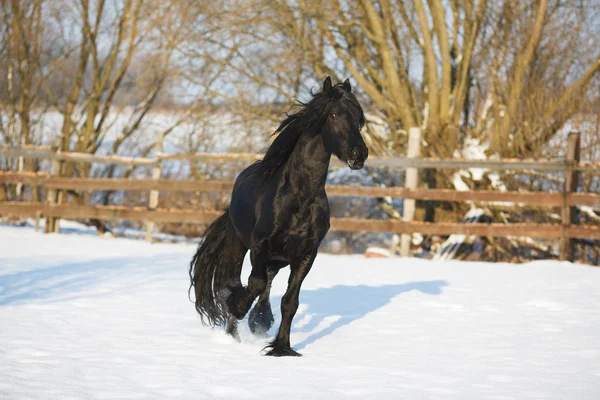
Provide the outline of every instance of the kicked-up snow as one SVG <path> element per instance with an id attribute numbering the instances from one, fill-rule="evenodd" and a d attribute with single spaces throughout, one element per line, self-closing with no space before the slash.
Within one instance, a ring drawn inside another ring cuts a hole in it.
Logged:
<path id="1" fill-rule="evenodd" d="M 600 399 L 600 272 L 598 268 L 555 262 L 538 262 L 520 265 L 430 261 L 404 258 L 366 259 L 361 256 L 319 256 L 301 291 L 300 307 L 292 328 L 292 345 L 305 356 L 298 358 L 272 358 L 259 355 L 267 340 L 253 337 L 244 323 L 239 344 L 219 330 L 203 327 L 187 297 L 187 266 L 195 247 L 182 244 L 149 244 L 139 241 L 95 237 L 87 235 L 41 235 L 29 229 L 4 226 L 0 228 L 0 399 L 382 399 Z M 288 274 L 286 269 L 276 278 L 271 301 L 279 324 L 279 300 L 285 289 Z M 250 273 L 248 261 L 243 274 Z"/>

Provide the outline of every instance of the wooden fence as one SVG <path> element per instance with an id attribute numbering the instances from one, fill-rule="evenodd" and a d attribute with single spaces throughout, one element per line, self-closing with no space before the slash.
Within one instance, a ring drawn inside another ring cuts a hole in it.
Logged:
<path id="1" fill-rule="evenodd" d="M 52 161 L 52 173 L 41 173 L 0 171 L 0 184 L 19 184 L 47 188 L 48 194 L 46 203 L 0 202 L 0 215 L 11 214 L 22 216 L 43 216 L 53 220 L 58 218 L 141 221 L 155 223 L 211 223 L 221 212 L 216 210 L 200 210 L 164 209 L 156 208 L 157 201 L 147 207 L 94 206 L 69 204 L 60 204 L 56 192 L 60 190 L 95 191 L 115 190 L 138 191 L 151 191 L 157 200 L 159 192 L 230 192 L 234 181 L 223 180 L 189 181 L 160 179 L 160 169 L 164 161 L 175 160 L 194 162 L 199 161 L 213 163 L 233 161 L 251 161 L 259 159 L 260 155 L 246 153 L 226 154 L 199 153 L 195 154 L 169 154 L 157 153 L 154 158 L 136 158 L 117 156 L 98 156 L 89 154 L 60 152 L 47 147 L 0 147 L 0 156 L 48 159 Z M 442 189 L 425 189 L 415 188 L 346 186 L 328 185 L 326 189 L 329 196 L 388 197 L 409 199 L 485 203 L 507 202 L 520 206 L 560 207 L 562 211 L 562 224 L 518 223 L 514 224 L 492 223 L 488 224 L 426 223 L 413 221 L 346 218 L 332 218 L 331 231 L 357 231 L 436 234 L 441 235 L 460 234 L 495 237 L 502 236 L 520 236 L 561 240 L 561 259 L 573 260 L 573 238 L 584 238 L 600 240 L 600 226 L 586 225 L 576 225 L 574 206 L 600 207 L 600 195 L 591 193 L 576 193 L 579 171 L 599 173 L 600 163 L 579 162 L 579 134 L 569 135 L 567 159 L 562 161 L 538 160 L 446 160 L 415 158 L 370 158 L 368 166 L 398 168 L 448 168 L 452 169 L 479 168 L 510 170 L 533 170 L 563 172 L 566 179 L 563 192 L 538 192 L 458 191 Z M 153 167 L 153 179 L 91 178 L 67 178 L 56 176 L 60 170 L 60 162 L 120 164 Z M 151 241 L 152 225 L 147 224 L 148 237 Z"/>

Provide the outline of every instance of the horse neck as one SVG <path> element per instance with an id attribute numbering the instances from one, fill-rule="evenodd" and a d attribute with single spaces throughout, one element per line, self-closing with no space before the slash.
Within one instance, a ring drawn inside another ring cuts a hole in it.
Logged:
<path id="1" fill-rule="evenodd" d="M 286 169 L 285 173 L 291 183 L 299 188 L 300 195 L 304 194 L 310 196 L 324 188 L 326 181 L 331 154 L 326 151 L 322 139 L 320 135 L 312 136 L 302 135 L 298 141 L 286 165 Z"/>

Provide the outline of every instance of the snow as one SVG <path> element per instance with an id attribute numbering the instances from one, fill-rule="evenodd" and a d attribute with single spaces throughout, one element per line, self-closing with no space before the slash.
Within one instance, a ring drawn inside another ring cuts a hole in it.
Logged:
<path id="1" fill-rule="evenodd" d="M 467 172 L 463 170 L 456 172 L 453 176 L 453 185 L 456 190 L 465 192 L 466 191 L 470 191 L 470 187 L 462 180 L 462 177 L 467 177 L 469 176 Z"/>
<path id="2" fill-rule="evenodd" d="M 452 234 L 445 241 L 440 248 L 440 252 L 434 255 L 434 259 L 439 260 L 450 260 L 455 256 L 461 245 L 467 238 L 467 235 L 463 234 Z M 472 205 L 472 207 L 462 218 L 461 222 L 466 224 L 479 222 L 478 221 L 486 212 L 482 209 Z M 468 237 L 474 237 L 472 234 Z"/>
<path id="3" fill-rule="evenodd" d="M 0 399 L 167 399 L 255 398 L 318 399 L 600 399 L 600 309 L 600 269 L 560 262 L 537 262 L 521 265 L 433 261 L 399 258 L 367 259 L 361 256 L 335 256 L 320 254 L 302 289 L 299 310 L 292 329 L 291 342 L 305 357 L 276 359 L 259 355 L 266 340 L 252 337 L 244 323 L 239 344 L 219 331 L 202 326 L 187 296 L 187 266 L 195 247 L 188 244 L 150 244 L 135 240 L 98 238 L 90 235 L 44 235 L 27 228 L 0 226 Z M 279 300 L 286 287 L 287 271 L 275 280 L 271 301 L 279 323 Z"/>
<path id="4" fill-rule="evenodd" d="M 472 160 L 487 160 L 488 158 L 485 153 L 489 146 L 487 143 L 482 144 L 479 140 L 471 137 L 466 137 L 463 145 L 461 149 L 454 152 L 454 156 L 458 158 L 462 158 Z M 478 181 L 482 179 L 485 172 L 489 171 L 484 168 L 469 168 L 470 173 L 473 179 Z"/>
<path id="5" fill-rule="evenodd" d="M 492 187 L 496 190 L 504 192 L 508 190 L 497 171 L 491 171 L 487 168 L 469 168 L 466 170 L 460 170 L 454 173 L 452 180 L 455 190 L 460 191 L 470 191 L 471 189 L 467 183 L 462 178 L 471 179 L 475 181 L 481 181 L 486 175 L 489 180 Z M 466 137 L 462 148 L 455 150 L 453 154 L 455 158 L 463 158 L 469 160 L 488 160 L 486 152 L 489 148 L 489 143 L 481 143 L 480 140 L 470 137 Z M 512 202 L 481 202 L 479 203 L 490 205 L 513 207 L 516 204 Z M 474 202 L 467 202 L 473 206 Z"/>
<path id="6" fill-rule="evenodd" d="M 551 139 L 545 149 L 546 157 L 565 157 L 565 153 L 567 148 L 568 137 L 571 132 L 578 132 L 582 135 L 580 137 L 581 143 L 580 145 L 582 150 L 580 156 L 581 161 L 597 161 L 597 151 L 589 151 L 598 147 L 598 127 L 596 115 L 579 114 L 574 116 L 561 127 Z"/>
<path id="7" fill-rule="evenodd" d="M 470 178 L 476 181 L 481 181 L 486 174 L 493 188 L 500 191 L 507 191 L 506 187 L 500 178 L 499 174 L 486 168 L 470 168 L 467 170 L 460 170 L 454 174 L 453 181 L 456 190 L 463 191 L 469 191 L 470 189 L 466 183 L 462 179 L 461 177 Z M 461 158 L 469 160 L 486 160 L 490 157 L 486 156 L 486 152 L 489 148 L 489 142 L 481 143 L 480 140 L 470 137 L 466 137 L 463 145 L 460 150 L 455 150 L 454 155 L 455 158 Z"/>
<path id="8" fill-rule="evenodd" d="M 99 235 L 96 227 L 91 226 L 75 221 L 60 219 L 59 222 L 60 234 L 94 235 Z M 113 231 L 116 236 L 132 239 L 146 239 L 146 231 L 141 228 L 134 228 L 121 225 L 113 228 Z M 152 234 L 153 240 L 157 241 L 178 242 L 191 242 L 191 239 L 184 236 L 154 231 Z M 35 228 L 36 220 L 32 218 L 25 219 L 21 226 L 31 228 Z M 45 225 L 45 219 L 41 218 L 38 222 L 40 231 L 44 231 Z M 102 235 L 109 238 L 114 236 L 111 232 L 106 232 Z M 4 224 L 0 222 L 0 227 Z"/>
<path id="9" fill-rule="evenodd" d="M 588 206 L 579 206 L 579 210 L 593 220 L 598 221 L 600 221 L 600 217 L 592 207 Z"/>
<path id="10" fill-rule="evenodd" d="M 479 140 L 469 137 L 467 137 L 461 149 L 454 150 L 454 158 L 462 158 L 472 160 L 486 160 L 487 158 L 485 152 L 489 146 L 485 144 L 480 144 Z M 471 178 L 476 181 L 482 180 L 484 175 L 489 169 L 481 168 L 470 168 L 467 170 L 460 170 L 453 174 L 453 184 L 456 190 L 461 191 L 471 191 L 470 187 L 464 182 L 462 178 Z"/>

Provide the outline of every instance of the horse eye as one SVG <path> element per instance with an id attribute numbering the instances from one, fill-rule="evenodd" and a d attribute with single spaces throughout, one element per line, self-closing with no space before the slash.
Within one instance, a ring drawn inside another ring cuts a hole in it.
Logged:
<path id="1" fill-rule="evenodd" d="M 331 114 L 332 119 L 335 119 L 333 120 L 337 119 L 337 115 L 334 113 Z"/>

